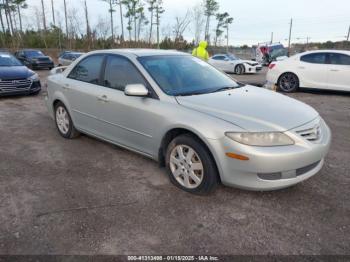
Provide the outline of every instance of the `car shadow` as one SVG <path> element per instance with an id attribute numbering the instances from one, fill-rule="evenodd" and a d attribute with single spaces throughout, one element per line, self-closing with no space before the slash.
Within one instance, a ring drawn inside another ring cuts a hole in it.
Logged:
<path id="1" fill-rule="evenodd" d="M 328 90 L 318 89 L 300 88 L 300 90 L 299 92 L 312 94 L 323 95 L 339 95 L 346 96 L 350 97 L 350 92 L 345 91 Z M 350 91 L 350 89 L 348 90 Z"/>

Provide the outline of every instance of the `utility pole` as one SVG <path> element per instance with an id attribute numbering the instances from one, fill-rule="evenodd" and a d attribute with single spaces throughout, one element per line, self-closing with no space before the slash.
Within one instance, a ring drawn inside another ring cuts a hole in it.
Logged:
<path id="1" fill-rule="evenodd" d="M 55 17 L 54 7 L 53 0 L 51 0 L 51 4 L 52 12 L 53 22 L 54 26 L 56 26 Z"/>
<path id="2" fill-rule="evenodd" d="M 306 38 L 306 50 L 308 50 L 310 37 L 308 35 Z"/>
<path id="3" fill-rule="evenodd" d="M 289 36 L 288 43 L 288 56 L 290 56 L 291 41 L 292 29 L 293 24 L 293 20 L 291 17 L 290 24 Z"/>
<path id="4" fill-rule="evenodd" d="M 272 31 L 271 34 L 271 44 L 273 44 L 274 33 Z"/>
<path id="5" fill-rule="evenodd" d="M 350 33 L 350 24 L 349 27 L 347 37 L 347 41 L 349 41 Z"/>

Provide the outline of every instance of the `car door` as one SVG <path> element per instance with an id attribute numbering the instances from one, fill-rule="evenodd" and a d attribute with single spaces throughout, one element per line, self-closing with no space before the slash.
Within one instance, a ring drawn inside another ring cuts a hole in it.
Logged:
<path id="1" fill-rule="evenodd" d="M 215 55 L 217 56 L 213 56 L 210 62 L 211 64 L 220 70 L 225 71 L 227 71 L 228 67 L 227 65 L 228 63 L 226 60 L 225 62 L 226 56 L 222 55 Z"/>
<path id="2" fill-rule="evenodd" d="M 98 116 L 100 104 L 99 102 L 104 99 L 102 96 L 101 76 L 102 64 L 104 63 L 105 55 L 97 54 L 99 55 L 91 55 L 82 60 L 79 64 L 77 64 L 64 80 L 62 84 L 64 94 L 68 101 L 70 110 L 75 126 L 79 129 L 95 135 L 101 135 L 101 125 Z"/>
<path id="3" fill-rule="evenodd" d="M 149 155 L 153 155 L 157 152 L 155 140 L 156 134 L 164 120 L 161 102 L 156 96 L 154 92 L 148 83 L 130 60 L 122 56 L 116 55 L 108 55 L 103 76 L 104 89 L 102 93 L 106 101 L 100 101 L 99 112 L 103 127 L 103 137 L 116 143 Z M 142 84 L 150 90 L 150 94 L 154 94 L 147 97 L 126 96 L 124 93 L 125 86 L 131 84 Z"/>
<path id="4" fill-rule="evenodd" d="M 350 56 L 345 54 L 337 53 L 329 53 L 329 58 L 328 60 L 330 65 L 329 66 L 329 88 L 331 89 L 345 91 L 350 91 Z"/>
<path id="5" fill-rule="evenodd" d="M 328 89 L 329 73 L 329 65 L 326 63 L 327 59 L 327 53 L 320 52 L 318 53 L 313 53 L 304 55 L 300 57 L 300 62 L 295 65 L 295 69 L 299 78 L 299 79 L 303 86 L 302 87 L 314 88 L 323 89 Z"/>

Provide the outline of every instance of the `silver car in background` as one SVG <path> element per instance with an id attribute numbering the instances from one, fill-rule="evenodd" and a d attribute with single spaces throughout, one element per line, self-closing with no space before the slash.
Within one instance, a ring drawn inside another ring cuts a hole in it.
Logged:
<path id="1" fill-rule="evenodd" d="M 205 194 L 213 190 L 218 183 L 253 190 L 274 190 L 291 186 L 309 178 L 319 172 L 322 167 L 330 145 L 331 133 L 325 122 L 314 109 L 303 103 L 278 93 L 256 87 L 239 84 L 207 63 L 184 53 L 172 51 L 130 49 L 105 50 L 88 53 L 77 60 L 62 73 L 51 75 L 48 80 L 47 106 L 50 114 L 55 120 L 58 131 L 65 138 L 75 138 L 81 132 L 104 140 L 139 153 L 158 161 L 167 168 L 170 180 L 181 189 L 192 193 Z"/>
<path id="2" fill-rule="evenodd" d="M 69 65 L 77 59 L 82 55 L 85 53 L 77 52 L 73 52 L 69 51 L 71 52 L 64 52 L 59 56 L 58 61 L 58 66 L 67 66 Z"/>

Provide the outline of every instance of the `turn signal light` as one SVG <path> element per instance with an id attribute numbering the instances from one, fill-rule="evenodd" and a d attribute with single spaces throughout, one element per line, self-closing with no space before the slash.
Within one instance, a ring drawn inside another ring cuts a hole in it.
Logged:
<path id="1" fill-rule="evenodd" d="M 245 156 L 236 154 L 231 152 L 227 152 L 229 153 L 226 153 L 226 156 L 231 158 L 240 160 L 245 161 L 249 160 L 249 158 Z"/>

